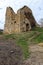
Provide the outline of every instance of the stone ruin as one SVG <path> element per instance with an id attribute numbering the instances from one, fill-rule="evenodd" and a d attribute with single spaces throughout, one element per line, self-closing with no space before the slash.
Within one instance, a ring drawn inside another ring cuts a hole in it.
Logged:
<path id="1" fill-rule="evenodd" d="M 21 8 L 17 11 L 17 14 L 15 13 L 11 7 L 7 7 L 6 12 L 5 19 L 4 32 L 5 33 L 10 34 L 14 33 L 25 32 L 29 31 L 34 27 L 36 26 L 36 22 L 33 16 L 32 11 L 31 9 L 26 6 L 25 6 Z"/>

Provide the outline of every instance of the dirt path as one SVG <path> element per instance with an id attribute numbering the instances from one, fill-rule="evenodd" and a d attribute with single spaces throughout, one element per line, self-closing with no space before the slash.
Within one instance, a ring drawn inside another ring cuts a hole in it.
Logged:
<path id="1" fill-rule="evenodd" d="M 20 47 L 16 45 L 16 43 L 12 40 L 8 39 L 10 40 L 6 40 L 0 39 L 0 65 L 22 65 L 23 60 L 22 59 L 22 52 Z"/>
<path id="2" fill-rule="evenodd" d="M 42 47 L 38 45 L 30 45 L 29 48 L 31 53 L 29 59 L 28 58 L 25 62 L 26 65 L 43 65 L 43 47 Z"/>

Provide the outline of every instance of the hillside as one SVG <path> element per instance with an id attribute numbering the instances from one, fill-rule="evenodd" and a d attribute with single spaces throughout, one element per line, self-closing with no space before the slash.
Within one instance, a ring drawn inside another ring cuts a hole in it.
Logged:
<path id="1" fill-rule="evenodd" d="M 20 33 L 20 34 L 10 34 L 8 35 L 8 34 L 2 34 L 2 35 L 0 35 L 0 48 L 2 49 L 1 53 L 3 57 L 3 53 L 5 53 L 6 56 L 6 53 L 8 53 L 8 50 L 9 50 L 9 53 L 11 49 L 15 48 L 14 49 L 17 48 L 17 55 L 18 55 L 17 59 L 18 58 L 18 61 L 21 59 L 22 61 L 23 59 L 27 61 L 26 59 L 28 59 L 30 56 L 31 55 L 31 52 L 30 52 L 31 48 L 35 48 L 35 49 L 38 48 L 41 49 L 38 45 L 39 43 L 43 43 L 43 28 L 34 28 L 34 29 L 32 29 L 31 31 L 28 32 Z M 39 54 L 40 52 L 39 53 L 35 52 L 36 54 Z M 5 50 L 5 52 L 3 52 L 3 49 Z M 19 56 L 21 56 L 19 60 Z M 15 46 L 16 43 L 17 47 Z M 27 63 L 26 61 L 24 64 Z M 5 49 L 8 48 L 8 50 Z M 13 53 L 13 51 L 10 52 Z M 14 45 L 12 45 L 13 43 Z M 2 46 L 3 48 L 1 48 Z M 21 48 L 20 50 L 19 48 Z M 16 53 L 16 51 L 14 51 Z M 34 59 L 36 59 L 35 57 Z M 13 60 L 11 60 L 13 62 Z M 22 65 L 24 65 L 21 63 Z M 18 65 L 17 63 L 16 65 Z M 20 54 L 19 54 L 20 51 Z M 36 55 L 37 58 L 37 55 Z M 10 64 L 13 65 L 13 64 Z M 12 48 L 12 47 L 14 47 Z M 7 52 L 5 53 L 5 52 Z M 21 53 L 21 52 L 23 52 Z M 33 54 L 34 55 L 34 53 Z M 20 54 L 22 54 L 20 55 Z M 21 58 L 21 57 L 23 57 Z M 10 43 L 9 43 L 10 42 Z M 40 45 L 41 45 L 41 44 Z M 43 44 L 42 45 L 43 45 Z M 19 47 L 18 46 L 19 46 Z M 38 49 L 37 49 L 38 50 Z M 43 53 L 42 53 L 43 54 Z M 15 57 L 15 56 L 14 56 Z M 9 57 L 8 58 L 9 58 Z M 0 58 L 1 59 L 1 58 Z M 14 58 L 13 58 L 14 59 Z M 2 62 L 2 61 L 1 61 Z M 20 61 L 21 62 L 21 61 Z M 29 62 L 29 61 L 28 62 Z M 19 62 L 18 62 L 19 63 Z M 37 63 L 37 62 L 36 62 Z M 14 64 L 15 65 L 15 64 Z M 20 65 L 20 64 L 19 64 Z M 27 64 L 26 65 L 27 65 Z"/>

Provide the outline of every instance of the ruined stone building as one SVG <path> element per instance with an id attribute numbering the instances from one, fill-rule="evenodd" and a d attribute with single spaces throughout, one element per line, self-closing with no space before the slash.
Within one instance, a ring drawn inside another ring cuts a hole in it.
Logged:
<path id="1" fill-rule="evenodd" d="M 15 13 L 11 7 L 7 7 L 6 12 L 5 19 L 4 32 L 4 33 L 8 33 L 9 34 L 14 33 L 25 32 L 30 30 L 34 27 L 36 26 L 36 22 L 33 16 L 32 11 L 31 9 L 26 6 L 24 6 L 24 7 L 18 10 L 16 15 L 16 13 Z"/>

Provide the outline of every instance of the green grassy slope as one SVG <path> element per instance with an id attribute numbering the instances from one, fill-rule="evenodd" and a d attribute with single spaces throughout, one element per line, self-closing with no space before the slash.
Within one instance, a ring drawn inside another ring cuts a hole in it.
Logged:
<path id="1" fill-rule="evenodd" d="M 35 28 L 31 31 L 18 34 L 15 34 L 3 35 L 4 38 L 7 39 L 11 38 L 15 40 L 17 44 L 17 45 L 21 46 L 22 50 L 23 50 L 23 54 L 25 59 L 29 57 L 30 52 L 27 50 L 29 50 L 28 46 L 29 48 L 29 44 L 34 44 L 32 43 L 37 44 L 39 44 L 37 43 L 43 42 L 43 28 Z"/>

